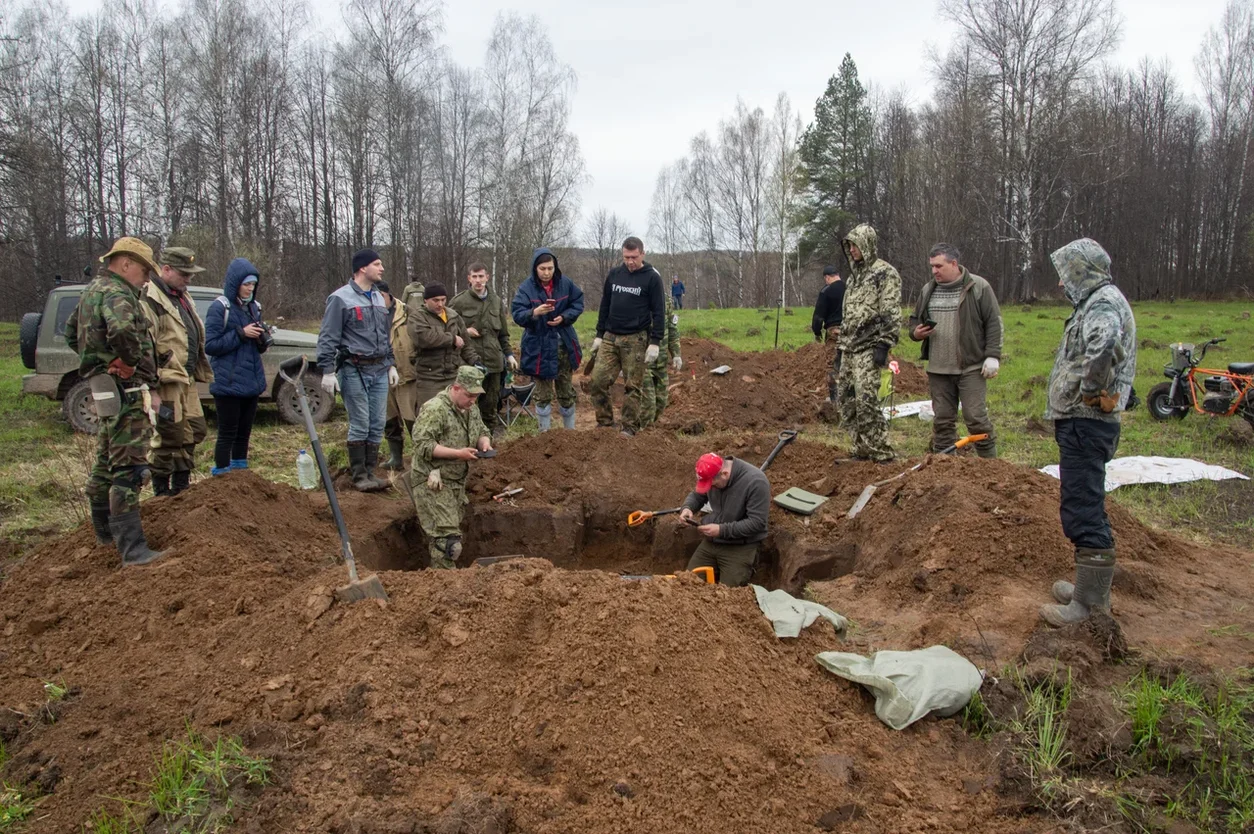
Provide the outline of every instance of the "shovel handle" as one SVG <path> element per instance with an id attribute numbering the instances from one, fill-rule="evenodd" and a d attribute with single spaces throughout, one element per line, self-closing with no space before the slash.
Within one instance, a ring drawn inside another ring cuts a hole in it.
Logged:
<path id="1" fill-rule="evenodd" d="M 956 451 L 970 444 L 985 440 L 989 437 L 987 433 L 966 436 L 960 439 L 951 447 L 941 453 L 947 454 L 952 451 Z"/>
<path id="2" fill-rule="evenodd" d="M 629 527 L 636 527 L 657 516 L 681 512 L 684 507 L 679 507 L 670 509 L 658 511 L 633 511 L 628 516 L 627 523 Z"/>
<path id="3" fill-rule="evenodd" d="M 295 384 L 302 376 L 308 365 L 307 357 L 303 354 L 290 358 L 282 363 L 279 367 L 280 376 L 286 381 Z"/>

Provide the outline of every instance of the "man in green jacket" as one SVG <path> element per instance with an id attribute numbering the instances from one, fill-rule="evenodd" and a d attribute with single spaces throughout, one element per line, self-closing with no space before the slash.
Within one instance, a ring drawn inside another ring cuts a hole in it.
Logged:
<path id="1" fill-rule="evenodd" d="M 508 328 L 510 317 L 503 300 L 489 286 L 489 274 L 486 265 L 476 262 L 467 267 L 468 289 L 458 294 L 449 302 L 449 306 L 460 314 L 465 322 L 470 344 L 475 350 L 485 371 L 484 392 L 478 399 L 481 416 L 490 431 L 498 427 L 497 415 L 504 368 L 517 371 L 518 363 L 511 349 Z"/>
<path id="2" fill-rule="evenodd" d="M 1003 343 L 1003 323 L 995 293 L 985 279 L 968 271 L 959 261 L 960 253 L 956 246 L 944 242 L 933 245 L 929 253 L 929 262 L 933 277 L 923 288 L 914 313 L 909 320 L 909 333 L 912 340 L 922 342 L 921 358 L 926 360 L 930 391 L 935 415 L 931 450 L 941 452 L 957 442 L 956 419 L 960 402 L 964 422 L 970 434 L 988 434 L 988 439 L 975 443 L 980 458 L 997 457 L 995 429 L 989 416 L 986 399 L 987 381 L 998 375 Z"/>
<path id="3" fill-rule="evenodd" d="M 410 312 L 406 326 L 414 352 L 414 371 L 417 382 L 417 410 L 455 380 L 460 365 L 479 365 L 479 356 L 470 342 L 464 319 L 457 311 L 447 306 L 447 293 L 443 283 L 426 284 L 421 308 Z"/>

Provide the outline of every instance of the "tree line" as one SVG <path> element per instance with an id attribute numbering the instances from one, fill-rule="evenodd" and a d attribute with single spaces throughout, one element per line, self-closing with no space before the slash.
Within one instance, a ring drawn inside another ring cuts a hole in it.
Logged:
<path id="1" fill-rule="evenodd" d="M 691 139 L 689 154 L 658 173 L 650 216 L 650 238 L 670 255 L 660 257 L 668 274 L 682 273 L 692 300 L 703 305 L 806 303 L 817 289 L 819 266 L 832 262 L 847 270 L 839 240 L 854 223 L 871 222 L 879 232 L 880 252 L 902 270 L 907 301 L 928 278 L 927 251 L 938 240 L 958 244 L 965 263 L 1009 299 L 1028 300 L 1058 294 L 1048 252 L 1077 236 L 1092 236 L 1112 254 L 1117 283 L 1134 299 L 1250 295 L 1253 247 L 1250 149 L 1254 123 L 1254 1 L 1232 0 L 1200 45 L 1194 62 L 1201 100 L 1186 96 L 1170 66 L 1145 60 L 1132 69 L 1106 63 L 1118 41 L 1120 22 L 1112 0 L 940 0 L 939 9 L 958 34 L 933 56 L 934 96 L 928 103 L 912 105 L 907 91 L 869 91 L 847 53 L 804 129 L 783 95 L 770 116 L 739 101 L 733 115 Z"/>

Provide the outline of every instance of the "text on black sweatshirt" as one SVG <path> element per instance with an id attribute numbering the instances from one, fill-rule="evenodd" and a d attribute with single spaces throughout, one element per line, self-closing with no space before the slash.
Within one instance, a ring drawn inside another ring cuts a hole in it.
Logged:
<path id="1" fill-rule="evenodd" d="M 665 298 L 660 273 L 645 261 L 639 270 L 630 272 L 621 264 L 610 271 L 605 279 L 596 328 L 596 336 L 601 339 L 607 331 L 620 336 L 644 331 L 649 330 L 649 344 L 659 346 L 665 331 Z"/>

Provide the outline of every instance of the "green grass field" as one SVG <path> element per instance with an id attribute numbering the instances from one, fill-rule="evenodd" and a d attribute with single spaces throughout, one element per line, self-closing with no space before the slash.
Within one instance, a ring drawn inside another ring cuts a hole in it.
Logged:
<path id="1" fill-rule="evenodd" d="M 61 416 L 59 403 L 20 395 L 23 367 L 18 356 L 17 326 L 0 323 L 0 535 L 17 547 L 30 537 L 73 526 L 86 516 L 81 489 L 92 455 L 93 440 L 73 433 Z M 1052 435 L 1040 421 L 1045 405 L 1045 384 L 1069 307 L 1040 305 L 1005 308 L 1006 342 L 1000 377 L 990 384 L 989 404 L 1000 435 L 1000 454 L 1013 461 L 1036 467 L 1057 461 Z M 1231 361 L 1254 361 L 1254 324 L 1246 317 L 1254 302 L 1184 302 L 1135 305 L 1139 343 L 1137 389 L 1142 396 L 1161 379 L 1170 342 L 1225 337 L 1228 341 L 1211 353 L 1216 367 Z M 1149 523 L 1205 538 L 1219 538 L 1254 547 L 1254 491 L 1247 482 L 1204 482 L 1167 487 L 1124 487 L 1111 495 Z M 1142 407 L 1125 416 L 1119 454 L 1191 457 L 1251 474 L 1254 470 L 1254 448 L 1234 446 L 1223 438 L 1232 421 L 1191 414 L 1182 421 L 1156 423 Z M 742 351 L 771 349 L 775 343 L 776 310 L 731 309 L 679 311 L 681 335 L 710 338 Z M 295 484 L 295 453 L 308 444 L 302 428 L 281 423 L 274 406 L 263 406 L 255 429 L 251 463 L 264 477 Z M 926 451 L 930 427 L 912 417 L 891 421 L 891 438 L 901 455 L 919 455 Z M 778 317 L 780 348 L 795 348 L 811 341 L 809 308 L 796 308 Z M 343 464 L 344 415 L 341 408 L 320 431 L 332 465 Z M 582 341 L 590 345 L 596 315 L 591 311 L 576 324 Z M 844 433 L 816 425 L 812 436 L 842 445 Z M 918 347 L 903 336 L 896 355 L 917 362 Z M 208 475 L 212 433 L 199 458 L 198 476 Z"/>

